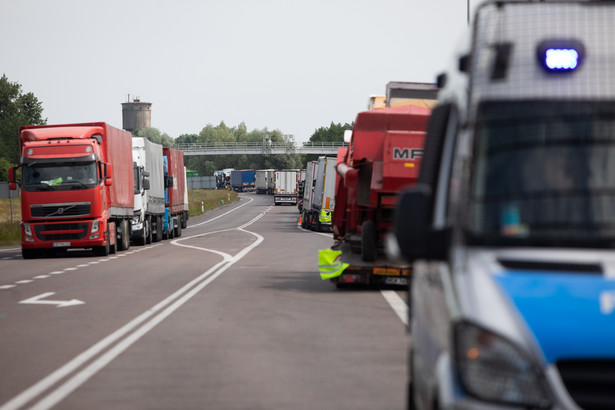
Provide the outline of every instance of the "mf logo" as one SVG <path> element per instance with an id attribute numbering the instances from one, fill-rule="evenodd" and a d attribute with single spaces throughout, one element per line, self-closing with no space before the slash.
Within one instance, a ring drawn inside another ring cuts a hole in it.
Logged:
<path id="1" fill-rule="evenodd" d="M 600 308 L 602 314 L 607 315 L 612 314 L 615 309 L 615 290 L 609 290 L 607 291 L 602 291 L 599 296 Z"/>
<path id="2" fill-rule="evenodd" d="M 415 148 L 401 148 L 395 147 L 393 150 L 393 160 L 414 160 L 417 158 L 423 158 L 423 149 Z"/>

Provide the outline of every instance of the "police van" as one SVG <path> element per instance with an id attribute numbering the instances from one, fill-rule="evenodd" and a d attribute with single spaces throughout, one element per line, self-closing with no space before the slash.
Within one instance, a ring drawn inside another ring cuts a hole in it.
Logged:
<path id="1" fill-rule="evenodd" d="M 396 239 L 402 254 L 415 264 L 410 300 L 409 407 L 456 409 L 520 408 L 545 409 L 615 409 L 615 1 L 486 1 L 477 7 L 466 46 L 456 57 L 452 68 L 438 78 L 440 89 L 438 104 L 432 112 L 418 184 L 400 197 L 396 214 Z"/>

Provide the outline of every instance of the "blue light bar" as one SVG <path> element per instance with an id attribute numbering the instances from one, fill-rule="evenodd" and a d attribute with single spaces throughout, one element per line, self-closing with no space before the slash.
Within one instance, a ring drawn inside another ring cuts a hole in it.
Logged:
<path id="1" fill-rule="evenodd" d="M 555 73 L 556 72 L 572 72 L 578 69 L 582 62 L 585 53 L 583 45 L 579 41 L 573 40 L 547 40 L 539 44 L 537 48 L 537 55 L 539 62 L 547 72 Z"/>
<path id="2" fill-rule="evenodd" d="M 545 53 L 545 63 L 547 67 L 551 70 L 574 70 L 578 65 L 579 54 L 577 50 L 573 49 L 548 49 Z"/>

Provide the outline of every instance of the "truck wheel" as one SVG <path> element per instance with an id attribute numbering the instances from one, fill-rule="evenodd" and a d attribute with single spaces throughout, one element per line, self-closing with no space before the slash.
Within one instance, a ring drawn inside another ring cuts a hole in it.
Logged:
<path id="1" fill-rule="evenodd" d="M 107 232 L 106 238 L 107 237 L 105 245 L 101 246 L 94 247 L 93 250 L 95 255 L 98 256 L 108 256 L 110 252 L 110 242 L 109 237 Z"/>
<path id="2" fill-rule="evenodd" d="M 152 226 L 151 217 L 147 217 L 145 222 L 147 230 L 146 229 L 147 234 L 145 237 L 145 244 L 151 244 L 153 239 Z"/>
<path id="3" fill-rule="evenodd" d="M 179 238 L 180 236 L 181 238 L 182 230 L 182 223 L 180 220 L 175 227 L 175 237 Z M 180 218 L 181 220 L 181 216 L 177 218 Z"/>
<path id="4" fill-rule="evenodd" d="M 128 250 L 129 245 L 129 236 L 128 231 L 129 227 L 126 220 L 122 220 L 120 223 L 118 231 L 117 249 L 120 251 Z"/>
<path id="5" fill-rule="evenodd" d="M 370 220 L 364 221 L 361 227 L 361 249 L 362 257 L 363 261 L 368 262 L 372 262 L 376 260 L 377 254 L 377 249 L 376 230 L 374 222 Z"/>
<path id="6" fill-rule="evenodd" d="M 187 224 L 188 216 L 187 214 L 183 214 L 181 220 L 181 227 L 182 229 L 186 229 L 187 228 Z"/>
<path id="7" fill-rule="evenodd" d="M 160 242 L 163 238 L 162 228 L 163 226 L 162 217 L 160 216 L 156 216 L 155 219 L 156 219 L 156 223 L 155 227 L 156 229 L 156 233 L 153 237 L 153 241 L 156 242 Z"/>

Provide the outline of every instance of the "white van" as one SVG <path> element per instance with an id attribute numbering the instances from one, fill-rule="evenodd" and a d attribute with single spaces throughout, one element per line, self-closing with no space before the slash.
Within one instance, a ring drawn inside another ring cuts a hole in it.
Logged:
<path id="1" fill-rule="evenodd" d="M 486 1 L 477 8 L 466 49 L 456 56 L 454 67 L 439 77 L 439 103 L 432 112 L 418 185 L 401 196 L 396 215 L 396 237 L 403 256 L 415 262 L 410 301 L 410 349 L 409 408 L 476 409 L 615 409 L 615 1 Z"/>

